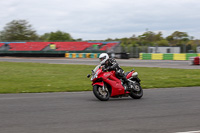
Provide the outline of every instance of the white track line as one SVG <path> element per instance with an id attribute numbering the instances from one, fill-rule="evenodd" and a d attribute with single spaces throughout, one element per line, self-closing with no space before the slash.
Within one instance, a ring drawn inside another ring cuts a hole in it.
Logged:
<path id="1" fill-rule="evenodd" d="M 178 133 L 200 133 L 200 129 L 199 131 L 193 131 L 181 132 L 175 132 Z"/>

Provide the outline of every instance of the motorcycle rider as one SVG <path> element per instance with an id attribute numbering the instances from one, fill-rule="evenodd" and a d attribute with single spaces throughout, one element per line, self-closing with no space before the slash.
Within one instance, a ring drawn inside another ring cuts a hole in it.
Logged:
<path id="1" fill-rule="evenodd" d="M 114 58 L 109 58 L 108 54 L 106 53 L 101 53 L 99 57 L 101 66 L 103 66 L 103 71 L 110 71 L 114 70 L 115 72 L 115 74 L 118 79 L 122 79 L 123 80 L 126 85 L 127 83 L 128 88 L 130 89 L 132 87 L 131 84 L 126 77 L 124 73 L 124 70 L 122 69 Z"/>

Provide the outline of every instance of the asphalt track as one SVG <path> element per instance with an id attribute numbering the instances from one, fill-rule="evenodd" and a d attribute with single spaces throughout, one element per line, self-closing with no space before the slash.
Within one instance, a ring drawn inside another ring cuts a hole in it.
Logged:
<path id="1" fill-rule="evenodd" d="M 144 90 L 144 96 L 142 99 L 138 100 L 127 98 L 110 99 L 110 101 L 104 102 L 98 101 L 91 92 L 84 92 L 70 93 L 66 92 L 60 93 L 39 93 L 5 94 L 0 94 L 0 133 L 100 133 L 104 132 L 113 133 L 176 133 L 180 132 L 193 133 L 200 133 L 200 87 L 178 87 L 180 88 L 150 89 Z M 192 69 L 199 69 L 199 66 L 191 66 L 185 61 L 167 61 L 167 63 L 162 61 L 143 61 L 130 59 L 132 60 L 117 60 L 123 66 L 162 67 Z M 0 61 L 21 62 L 34 62 L 60 64 L 85 64 L 94 65 L 98 63 L 98 61 L 91 59 L 86 59 L 82 60 L 78 59 L 43 59 L 5 58 L 0 58 Z"/>
<path id="2" fill-rule="evenodd" d="M 181 61 L 163 60 L 145 60 L 131 59 L 127 60 L 121 59 L 117 59 L 117 62 L 122 66 L 142 67 L 154 67 L 169 68 L 173 68 L 190 69 L 200 69 L 200 65 L 190 65 L 190 61 Z M 75 59 L 57 58 L 50 58 L 52 59 L 46 58 L 0 58 L 0 61 L 15 62 L 29 62 L 42 63 L 59 64 L 83 64 L 92 65 L 96 65 L 100 62 L 99 61 L 98 59 Z"/>
<path id="3" fill-rule="evenodd" d="M 70 93 L 66 92 L 62 93 L 49 93 L 19 94 L 0 94 L 0 132 L 3 133 L 106 133 L 174 133 L 186 131 L 200 131 L 200 96 L 199 98 L 200 91 L 199 87 L 191 87 L 189 88 L 177 88 L 144 90 L 144 97 L 139 100 L 128 98 L 114 99 L 110 99 L 110 101 L 104 102 L 97 100 L 91 92 L 84 92 Z"/>

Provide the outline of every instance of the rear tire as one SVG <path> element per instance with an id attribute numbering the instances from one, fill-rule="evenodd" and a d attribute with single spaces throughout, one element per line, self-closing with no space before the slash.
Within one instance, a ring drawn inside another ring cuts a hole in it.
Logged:
<path id="1" fill-rule="evenodd" d="M 134 99 L 140 99 L 143 95 L 143 90 L 139 83 L 136 82 L 134 86 L 135 87 L 137 91 L 136 91 L 132 89 L 131 90 L 129 94 L 131 98 L 132 97 Z"/>
<path id="2" fill-rule="evenodd" d="M 102 101 L 108 101 L 110 96 L 110 92 L 108 91 L 107 87 L 104 88 L 105 90 L 104 89 L 103 91 L 103 87 L 98 85 L 94 85 L 93 88 L 93 92 L 96 97 L 97 98 Z"/>

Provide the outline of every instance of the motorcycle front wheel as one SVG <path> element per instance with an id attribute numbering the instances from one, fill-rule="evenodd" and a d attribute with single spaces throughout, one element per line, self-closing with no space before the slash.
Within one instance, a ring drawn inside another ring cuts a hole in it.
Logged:
<path id="1" fill-rule="evenodd" d="M 143 90 L 139 83 L 137 83 L 134 85 L 135 89 L 136 90 L 131 90 L 129 95 L 134 99 L 140 99 L 143 95 Z"/>
<path id="2" fill-rule="evenodd" d="M 98 85 L 94 85 L 93 88 L 93 92 L 97 99 L 102 100 L 100 101 L 105 101 L 109 100 L 110 94 L 110 93 L 107 88 L 108 87 L 104 87 L 104 90 L 103 87 Z"/>

